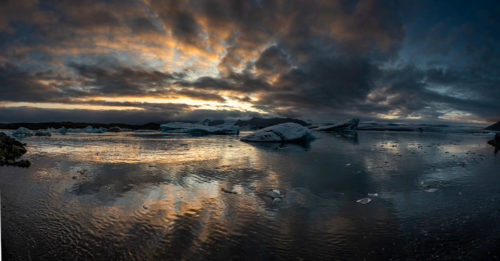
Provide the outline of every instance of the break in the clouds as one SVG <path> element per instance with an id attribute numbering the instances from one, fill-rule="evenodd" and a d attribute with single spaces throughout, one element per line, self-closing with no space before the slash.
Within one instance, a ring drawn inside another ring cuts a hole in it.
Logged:
<path id="1" fill-rule="evenodd" d="M 237 1 L 223 0 L 203 1 L 155 0 L 57 1 L 16 0 L 0 2 L 0 122 L 66 120 L 142 122 L 178 119 L 235 118 L 259 115 L 290 116 L 326 121 L 352 116 L 368 119 L 377 119 L 484 122 L 495 120 L 500 116 L 500 46 L 500 4 L 496 1 L 365 1 L 323 0 L 311 1 L 267 0 Z"/>

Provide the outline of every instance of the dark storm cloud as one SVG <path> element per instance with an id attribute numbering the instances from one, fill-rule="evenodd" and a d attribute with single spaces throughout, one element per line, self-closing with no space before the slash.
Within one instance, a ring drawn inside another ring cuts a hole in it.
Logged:
<path id="1" fill-rule="evenodd" d="M 190 109 L 196 117 L 213 113 L 192 107 L 163 107 L 159 104 L 120 103 L 91 100 L 94 96 L 117 97 L 143 97 L 172 98 L 187 97 L 198 100 L 219 101 L 222 107 L 229 98 L 250 103 L 256 108 L 271 114 L 302 117 L 319 116 L 328 118 L 355 115 L 368 118 L 389 115 L 405 118 L 418 116 L 426 120 L 433 120 L 451 113 L 462 113 L 476 119 L 493 119 L 498 116 L 500 95 L 498 72 L 500 68 L 499 27 L 500 5 L 493 1 L 438 2 L 426 1 L 411 2 L 387 0 L 339 1 L 322 0 L 300 1 L 271 0 L 267 1 L 195 0 L 59 1 L 18 0 L 0 2 L 0 102 L 57 102 L 81 105 L 83 97 L 92 105 L 135 106 L 156 114 L 162 109 L 175 117 L 188 116 Z M 249 116 L 248 112 L 227 112 L 213 114 L 223 117 Z M 121 113 L 131 115 L 127 112 L 114 111 L 113 115 Z"/>
<path id="2" fill-rule="evenodd" d="M 276 46 L 271 46 L 261 53 L 258 59 L 255 64 L 256 70 L 267 72 L 278 72 L 276 73 L 284 72 L 289 69 L 290 63 L 286 54 Z"/>
<path id="3" fill-rule="evenodd" d="M 270 89 L 270 85 L 263 79 L 247 72 L 237 73 L 231 72 L 230 74 L 222 78 L 206 77 L 201 77 L 193 81 L 186 81 L 182 80 L 175 83 L 185 87 L 193 87 L 198 89 L 213 90 L 228 90 L 250 94 L 250 93 Z"/>
<path id="4" fill-rule="evenodd" d="M 99 123 L 106 123 L 111 122 L 118 123 L 122 122 L 136 124 L 143 124 L 151 122 L 163 123 L 163 122 L 179 120 L 200 121 L 207 118 L 220 119 L 224 119 L 233 118 L 233 119 L 254 117 L 256 114 L 234 111 L 222 111 L 190 109 L 182 105 L 170 105 L 168 106 L 160 106 L 154 110 L 145 110 L 141 111 L 135 110 L 119 111 L 99 110 L 101 111 L 75 110 L 45 109 L 24 107 L 10 108 L 4 108 L 0 107 L 1 123 L 16 122 L 64 121 Z"/>
<path id="5" fill-rule="evenodd" d="M 68 67 L 75 69 L 78 75 L 82 84 L 88 86 L 92 87 L 92 93 L 103 95 L 115 95 L 119 94 L 123 95 L 142 94 L 147 94 L 162 89 L 167 81 L 175 78 L 172 74 L 156 71 L 150 71 L 134 68 L 123 67 L 113 68 L 103 68 L 98 66 L 70 63 Z"/>
<path id="6" fill-rule="evenodd" d="M 22 70 L 15 65 L 8 63 L 6 64 L 0 65 L 0 101 L 48 101 L 55 100 L 61 93 L 59 89 L 53 86 L 47 84 L 43 84 L 40 80 L 56 79 L 63 82 L 65 80 L 49 72 L 38 72 L 34 73 Z"/>

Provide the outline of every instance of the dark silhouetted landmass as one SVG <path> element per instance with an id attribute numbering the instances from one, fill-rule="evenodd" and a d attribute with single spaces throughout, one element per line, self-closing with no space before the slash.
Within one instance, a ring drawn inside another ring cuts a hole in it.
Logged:
<path id="1" fill-rule="evenodd" d="M 303 121 L 298 119 L 288 118 L 259 118 L 255 117 L 249 120 L 239 120 L 234 124 L 241 127 L 244 126 L 249 126 L 253 128 L 259 129 L 283 123 L 291 122 L 299 124 L 303 126 L 306 126 L 311 125 Z"/>
<path id="2" fill-rule="evenodd" d="M 485 128 L 486 130 L 499 131 L 500 131 L 500 122 L 498 122 L 496 123 L 491 125 Z"/>
<path id="3" fill-rule="evenodd" d="M 17 129 L 20 127 L 24 127 L 33 130 L 45 129 L 50 128 L 61 128 L 61 127 L 77 129 L 78 128 L 84 128 L 90 125 L 96 128 L 103 127 L 109 129 L 114 127 L 118 127 L 123 129 L 142 130 L 160 130 L 160 123 L 149 123 L 141 125 L 126 124 L 120 123 L 94 123 L 72 122 L 42 122 L 40 123 L 0 123 L 0 129 Z"/>

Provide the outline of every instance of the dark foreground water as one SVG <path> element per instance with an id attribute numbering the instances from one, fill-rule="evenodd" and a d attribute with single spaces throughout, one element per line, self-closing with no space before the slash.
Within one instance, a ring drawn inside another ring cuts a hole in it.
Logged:
<path id="1" fill-rule="evenodd" d="M 342 136 L 316 132 L 317 139 L 308 146 L 243 143 L 233 136 L 195 137 L 154 133 L 74 134 L 27 138 L 29 152 L 26 156 L 32 163 L 31 168 L 0 167 L 3 260 L 318 260 L 322 259 L 339 260 L 492 260 L 500 258 L 500 155 L 495 157 L 493 148 L 486 143 L 489 137 L 466 134 L 360 132 L 355 136 Z M 279 189 L 284 195 L 282 202 L 274 202 L 265 195 L 271 189 Z M 359 204 L 357 200 L 367 197 L 368 193 L 378 193 L 369 204 Z"/>

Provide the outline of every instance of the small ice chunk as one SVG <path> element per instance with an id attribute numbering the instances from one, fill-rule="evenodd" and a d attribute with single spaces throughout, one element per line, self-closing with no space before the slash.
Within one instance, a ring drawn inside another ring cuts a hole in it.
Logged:
<path id="1" fill-rule="evenodd" d="M 350 165 L 351 167 L 351 163 L 346 163 L 345 166 L 349 167 Z"/>
<path id="2" fill-rule="evenodd" d="M 370 197 L 377 197 L 380 195 L 377 193 L 368 193 L 366 194 Z"/>
<path id="3" fill-rule="evenodd" d="M 424 190 L 426 191 L 424 192 L 432 193 L 438 191 L 438 189 L 436 188 L 429 188 Z"/>
<path id="4" fill-rule="evenodd" d="M 280 191 L 276 189 L 269 191 L 266 195 L 274 200 L 274 199 L 279 198 L 281 198 L 282 197 Z"/>
<path id="5" fill-rule="evenodd" d="M 362 204 L 367 204 L 371 202 L 373 200 L 370 198 L 363 198 L 358 200 L 355 202 Z"/>

